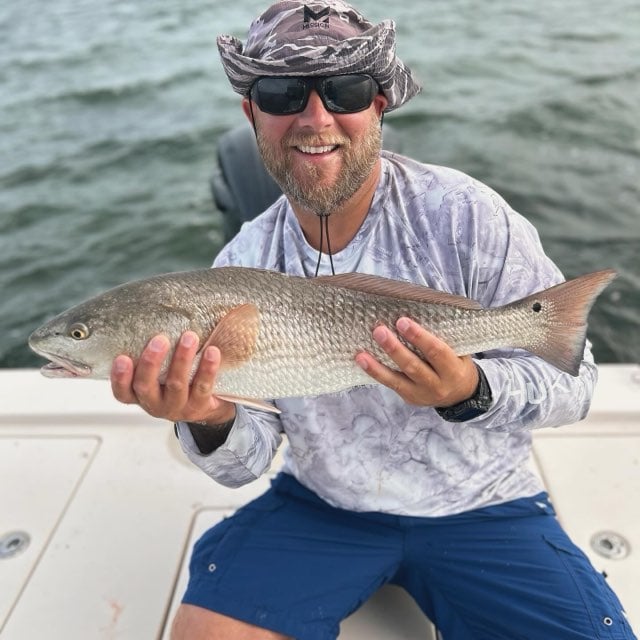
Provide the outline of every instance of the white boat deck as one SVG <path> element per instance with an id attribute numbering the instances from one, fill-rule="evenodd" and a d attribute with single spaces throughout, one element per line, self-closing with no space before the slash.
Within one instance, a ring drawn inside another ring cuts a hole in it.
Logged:
<path id="1" fill-rule="evenodd" d="M 205 528 L 266 488 L 268 477 L 235 491 L 219 486 L 185 461 L 170 424 L 149 418 L 137 408 L 118 404 L 111 396 L 107 382 L 45 379 L 35 370 L 0 370 L 0 637 L 4 640 L 127 640 L 168 639 L 168 623 L 183 591 L 191 543 Z M 640 371 L 638 365 L 604 365 L 589 419 L 571 427 L 536 432 L 534 464 L 544 478 L 563 524 L 620 596 L 634 628 L 640 627 Z M 343 624 L 340 640 L 390 640 L 435 638 L 435 632 L 410 599 L 395 588 L 386 587 Z M 605 558 L 591 547 L 597 537 L 602 551 L 615 557 Z"/>

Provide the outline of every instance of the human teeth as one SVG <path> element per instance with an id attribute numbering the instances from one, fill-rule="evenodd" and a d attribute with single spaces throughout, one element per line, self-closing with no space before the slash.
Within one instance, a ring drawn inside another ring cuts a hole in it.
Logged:
<path id="1" fill-rule="evenodd" d="M 316 147 L 312 146 L 299 146 L 298 148 L 301 152 L 311 154 L 317 154 L 329 152 L 333 150 L 336 147 L 332 145 L 325 146 Z"/>

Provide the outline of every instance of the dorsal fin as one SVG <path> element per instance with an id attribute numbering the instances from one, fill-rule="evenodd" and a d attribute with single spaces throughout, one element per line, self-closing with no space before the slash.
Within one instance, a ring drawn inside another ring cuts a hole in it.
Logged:
<path id="1" fill-rule="evenodd" d="M 464 297 L 438 291 L 422 285 L 372 275 L 357 273 L 349 273 L 325 276 L 319 276 L 309 281 L 321 286 L 330 286 L 344 288 L 371 294 L 413 301 L 422 303 L 443 304 L 468 309 L 481 309 L 482 307 L 477 301 Z"/>

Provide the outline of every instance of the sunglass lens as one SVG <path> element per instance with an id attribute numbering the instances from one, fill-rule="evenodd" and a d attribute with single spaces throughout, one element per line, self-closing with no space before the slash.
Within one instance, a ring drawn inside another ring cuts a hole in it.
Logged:
<path id="1" fill-rule="evenodd" d="M 306 83 L 300 79 L 296 78 L 273 78 L 265 77 L 257 80 L 252 89 L 251 96 L 259 106 L 261 110 L 271 114 L 280 115 L 295 113 L 304 108 L 305 99 L 307 90 Z"/>
<path id="2" fill-rule="evenodd" d="M 325 104 L 329 110 L 340 113 L 354 113 L 368 108 L 373 100 L 377 92 L 377 85 L 371 77 L 366 75 L 342 75 L 323 78 L 321 85 L 321 95 L 323 95 Z"/>

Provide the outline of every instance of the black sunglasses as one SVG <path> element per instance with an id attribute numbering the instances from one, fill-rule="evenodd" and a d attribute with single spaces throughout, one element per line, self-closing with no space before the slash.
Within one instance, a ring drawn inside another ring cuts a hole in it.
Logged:
<path id="1" fill-rule="evenodd" d="M 379 92 L 379 86 L 373 78 L 364 74 L 350 74 L 346 75 L 290 77 L 262 77 L 257 79 L 250 89 L 249 96 L 262 111 L 274 115 L 288 115 L 302 112 L 306 108 L 312 88 L 316 90 L 327 110 L 331 112 L 347 114 L 361 111 L 369 107 Z"/>

